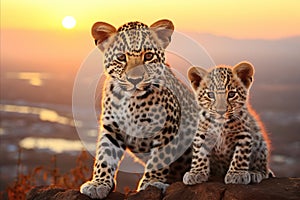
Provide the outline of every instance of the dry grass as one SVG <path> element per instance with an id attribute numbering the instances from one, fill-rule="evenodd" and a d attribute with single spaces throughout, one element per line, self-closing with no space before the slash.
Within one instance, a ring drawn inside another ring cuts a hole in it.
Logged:
<path id="1" fill-rule="evenodd" d="M 76 160 L 76 166 L 66 173 L 61 174 L 57 166 L 57 162 L 56 155 L 52 156 L 51 161 L 52 165 L 50 167 L 42 166 L 37 167 L 30 172 L 26 174 L 22 172 L 21 167 L 22 166 L 21 159 L 21 148 L 18 153 L 17 176 L 16 181 L 7 188 L 6 193 L 7 194 L 3 193 L 0 195 L 0 199 L 4 199 L 8 198 L 10 200 L 21 200 L 26 199 L 26 195 L 33 187 L 37 186 L 37 182 L 43 181 L 45 184 L 69 189 L 78 188 L 85 181 L 90 178 L 90 173 L 89 168 L 86 164 L 88 159 L 88 155 L 86 151 L 82 151 L 78 156 Z"/>

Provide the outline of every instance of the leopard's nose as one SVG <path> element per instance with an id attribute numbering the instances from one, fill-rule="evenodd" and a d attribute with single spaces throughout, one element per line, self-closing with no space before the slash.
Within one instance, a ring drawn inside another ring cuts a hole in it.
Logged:
<path id="1" fill-rule="evenodd" d="M 217 112 L 220 116 L 224 116 L 224 115 L 226 112 L 226 110 L 218 110 Z"/>
<path id="2" fill-rule="evenodd" d="M 143 65 L 139 65 L 141 66 L 137 66 L 125 72 L 127 81 L 136 86 L 138 84 L 143 81 L 145 73 L 145 69 Z"/>
<path id="3" fill-rule="evenodd" d="M 143 80 L 143 77 L 139 78 L 131 78 L 127 77 L 127 81 L 128 81 L 134 85 L 135 85 L 135 86 Z"/>

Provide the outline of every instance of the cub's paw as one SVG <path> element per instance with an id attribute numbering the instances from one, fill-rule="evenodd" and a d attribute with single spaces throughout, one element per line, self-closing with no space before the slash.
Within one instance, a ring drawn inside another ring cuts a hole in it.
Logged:
<path id="1" fill-rule="evenodd" d="M 206 182 L 208 179 L 208 173 L 202 172 L 196 172 L 198 173 L 192 172 L 186 172 L 183 178 L 183 183 L 187 185 L 193 185 L 199 183 Z"/>
<path id="2" fill-rule="evenodd" d="M 91 181 L 87 181 L 87 182 L 82 185 L 81 184 L 80 191 L 81 193 L 86 195 L 92 198 L 96 198 L 103 199 L 107 197 L 111 190 L 111 187 L 102 184 L 98 182 Z"/>
<path id="3" fill-rule="evenodd" d="M 224 180 L 226 184 L 249 184 L 251 181 L 251 177 L 249 172 L 247 171 L 241 170 L 238 170 L 234 171 L 228 171 L 225 177 L 225 180 Z"/>
<path id="4" fill-rule="evenodd" d="M 164 183 L 160 182 L 150 182 L 146 183 L 139 188 L 139 190 L 144 190 L 149 186 L 151 186 L 149 185 L 159 188 L 164 194 L 166 190 L 169 185 L 169 184 Z"/>

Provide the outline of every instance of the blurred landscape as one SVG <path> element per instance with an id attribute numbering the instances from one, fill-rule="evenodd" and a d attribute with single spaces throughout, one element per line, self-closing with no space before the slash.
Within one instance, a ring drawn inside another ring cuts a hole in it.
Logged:
<path id="1" fill-rule="evenodd" d="M 51 33 L 35 32 L 35 40 L 24 41 L 17 36 L 14 41 L 7 39 L 6 35 L 18 34 L 14 31 L 1 31 L 1 68 L 0 81 L 1 93 L 0 112 L 1 116 L 0 133 L 0 192 L 15 180 L 18 172 L 17 165 L 20 154 L 18 150 L 22 147 L 21 153 L 22 171 L 29 171 L 38 166 L 51 166 L 51 156 L 56 155 L 57 166 L 61 172 L 67 172 L 76 165 L 75 159 L 84 147 L 80 140 L 73 121 L 72 108 L 72 93 L 77 71 L 85 58 L 93 48 L 93 41 L 87 33 L 80 33 L 70 39 L 68 35 L 63 37 L 69 38 L 70 45 L 59 45 L 62 39 L 55 41 L 55 35 L 51 41 L 45 38 L 46 33 L 50 37 Z M 185 33 L 204 47 L 216 64 L 234 65 L 244 60 L 250 61 L 256 69 L 254 85 L 251 89 L 251 104 L 260 116 L 269 134 L 272 144 L 271 167 L 278 177 L 300 177 L 300 68 L 300 37 L 296 37 L 277 40 L 239 40 L 207 34 L 193 33 Z M 125 185 L 134 188 L 140 175 L 120 171 L 117 190 L 123 192 Z M 20 55 L 20 59 L 15 59 L 13 53 L 21 55 L 23 45 L 32 45 L 32 55 L 41 61 L 30 60 Z M 182 65 L 170 56 L 168 61 L 176 70 L 185 75 L 189 66 L 188 62 Z M 49 57 L 37 58 L 43 54 L 43 48 L 50 47 L 58 51 L 52 51 Z M 93 156 L 89 154 L 87 164 L 92 170 Z M 82 57 L 72 55 L 75 51 L 79 52 Z M 29 33 L 21 33 L 25 38 Z M 87 46 L 81 45 L 84 40 Z M 57 53 L 59 58 L 54 57 Z M 12 47 L 13 43 L 18 45 Z M 40 184 L 50 184 L 41 182 Z"/>

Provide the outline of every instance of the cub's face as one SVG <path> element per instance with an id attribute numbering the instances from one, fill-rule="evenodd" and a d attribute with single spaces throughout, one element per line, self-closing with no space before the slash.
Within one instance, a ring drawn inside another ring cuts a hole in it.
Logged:
<path id="1" fill-rule="evenodd" d="M 104 54 L 104 64 L 107 74 L 112 78 L 118 81 L 120 87 L 125 90 L 129 91 L 134 90 L 143 90 L 151 81 L 152 75 L 162 70 L 164 65 L 159 65 L 165 62 L 164 50 L 169 44 L 174 27 L 171 21 L 167 20 L 160 20 L 149 27 L 143 23 L 137 22 L 131 22 L 121 26 L 117 31 L 113 26 L 106 23 L 100 22 L 95 23 L 92 29 L 92 34 L 98 47 Z"/>
<path id="2" fill-rule="evenodd" d="M 242 62 L 233 67 L 222 66 L 218 66 L 209 71 L 199 67 L 191 67 L 188 72 L 188 77 L 191 83 L 195 93 L 198 105 L 208 113 L 210 117 L 219 122 L 239 116 L 240 110 L 246 106 L 247 100 L 248 91 L 251 85 L 253 79 L 254 69 L 251 64 L 246 62 Z"/>

